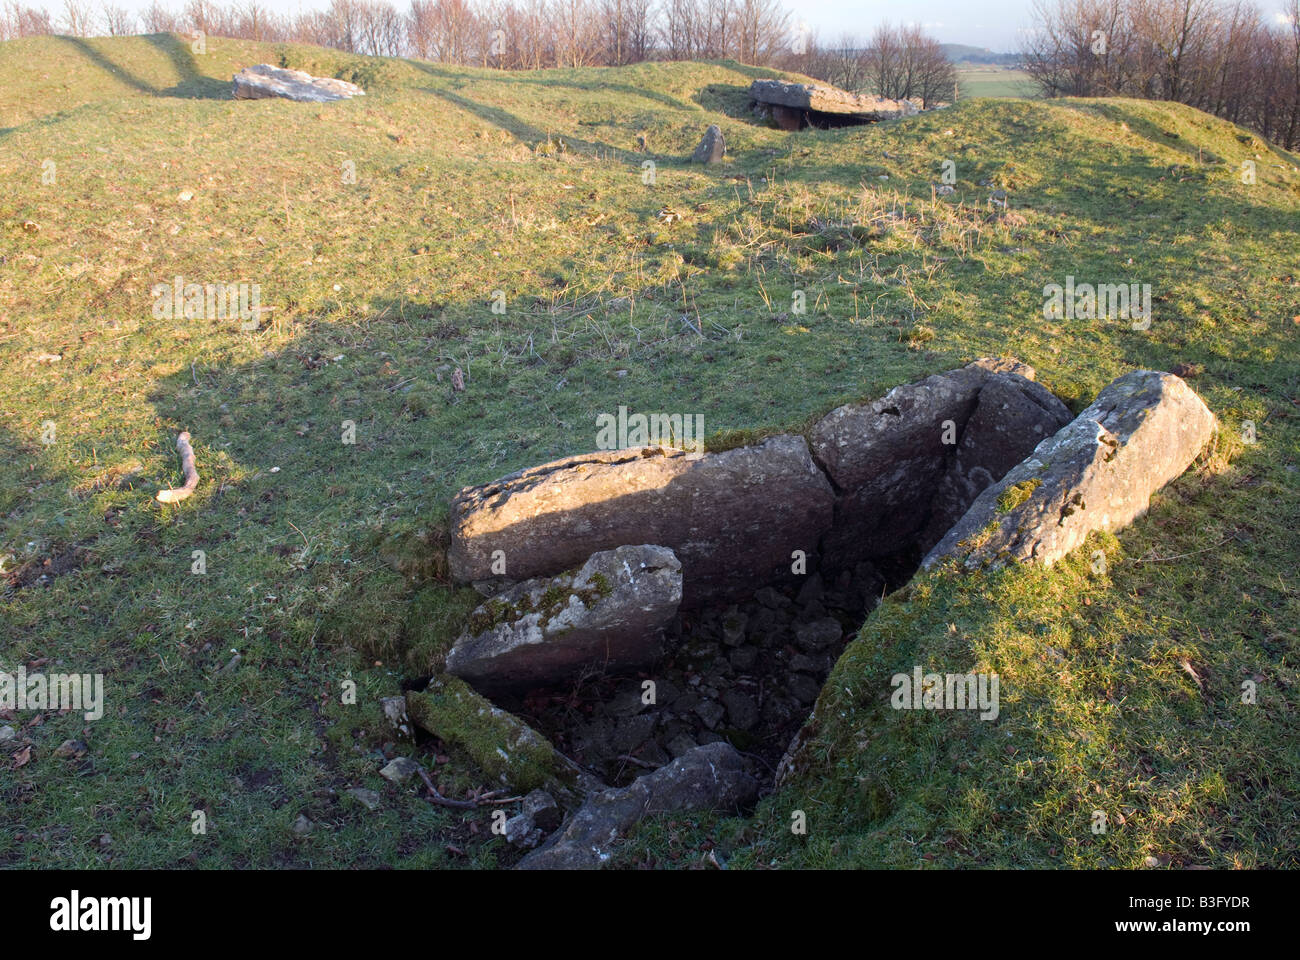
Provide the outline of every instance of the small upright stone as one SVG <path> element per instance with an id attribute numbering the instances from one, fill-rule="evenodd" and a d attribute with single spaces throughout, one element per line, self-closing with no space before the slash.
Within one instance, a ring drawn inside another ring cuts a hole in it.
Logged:
<path id="1" fill-rule="evenodd" d="M 711 124 L 707 129 L 701 141 L 693 153 L 692 162 L 710 164 L 721 162 L 724 157 L 726 149 L 724 137 L 719 126 Z"/>

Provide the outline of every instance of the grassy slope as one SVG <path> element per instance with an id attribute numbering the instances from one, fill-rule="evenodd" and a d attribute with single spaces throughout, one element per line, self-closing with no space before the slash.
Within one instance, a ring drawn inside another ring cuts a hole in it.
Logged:
<path id="1" fill-rule="evenodd" d="M 595 413 L 618 408 L 702 412 L 710 431 L 801 426 L 833 405 L 985 354 L 1014 353 L 1078 408 L 1112 377 L 1134 367 L 1204 366 L 1194 383 L 1225 423 L 1225 440 L 1203 469 L 1161 494 L 1153 514 L 1107 546 L 1111 572 L 1098 579 L 1083 561 L 962 583 L 926 579 L 870 620 L 824 693 L 815 766 L 746 822 L 702 818 L 648 823 L 624 852 L 624 862 L 691 863 L 711 838 L 738 864 L 1125 864 L 1154 852 L 1180 863 L 1281 865 L 1295 860 L 1296 754 L 1297 361 L 1300 174 L 1243 131 L 1184 107 L 1119 101 L 975 101 L 896 124 L 791 135 L 743 119 L 748 67 L 693 64 L 503 75 L 213 39 L 201 57 L 169 37 L 98 41 L 43 38 L 0 45 L 0 363 L 3 369 L 0 553 L 23 584 L 2 597 L 5 666 L 40 660 L 107 674 L 109 714 L 95 725 L 53 714 L 22 732 L 32 758 L 0 782 L 0 863 L 79 865 L 489 865 L 514 859 L 478 818 L 433 808 L 375 776 L 389 742 L 375 700 L 435 666 L 470 597 L 432 581 L 417 619 L 405 623 L 445 501 L 460 486 L 593 446 Z M 891 672 L 918 663 L 963 670 L 978 661 L 1004 676 L 998 724 L 882 710 Z M 1098 282 L 1151 282 L 1158 302 L 1149 333 L 1112 321 L 1044 322 L 1041 287 L 1069 275 Z M 149 288 L 178 274 L 193 282 L 258 282 L 271 319 L 251 336 L 227 320 L 154 321 Z M 235 68 L 280 60 L 368 84 L 366 98 L 323 106 L 225 100 Z M 176 481 L 176 430 L 192 431 L 205 483 L 181 509 L 159 508 L 151 493 Z M 680 162 L 710 121 L 726 130 L 731 160 L 709 171 Z M 438 776 L 453 793 L 486 779 L 450 750 Z M 1022 225 L 991 218 L 982 181 L 1007 189 Z M 384 805 L 371 814 L 343 793 L 356 784 L 381 790 Z M 958 164 L 955 196 L 931 198 L 944 159 Z M 1239 681 L 1259 677 L 1260 705 L 1237 706 Z M 88 742 L 86 759 L 51 756 L 68 737 Z M 658 164 L 656 183 L 643 184 L 639 135 Z M 1088 831 L 1091 808 L 1113 811 L 1104 838 Z M 1240 161 L 1258 155 L 1259 184 L 1241 185 Z M 792 808 L 810 812 L 808 837 L 787 830 Z M 288 832 L 300 812 L 319 824 L 306 841 Z M 808 316 L 789 316 L 792 290 L 807 290 Z M 1244 419 L 1258 423 L 1258 445 L 1236 442 Z M 141 474 L 119 490 L 111 472 L 136 464 Z M 340 704 L 341 681 L 359 683 L 358 705 Z M 194 809 L 208 811 L 209 835 L 191 835 Z M 453 392 L 446 366 L 465 370 L 467 390 Z M 41 185 L 42 159 L 57 162 L 57 183 Z M 357 444 L 340 443 L 341 421 L 356 421 Z M 207 575 L 189 573 L 196 549 L 207 552 Z M 507 314 L 489 311 L 493 290 L 506 291 Z M 666 206 L 685 215 L 669 227 L 654 218 Z"/>

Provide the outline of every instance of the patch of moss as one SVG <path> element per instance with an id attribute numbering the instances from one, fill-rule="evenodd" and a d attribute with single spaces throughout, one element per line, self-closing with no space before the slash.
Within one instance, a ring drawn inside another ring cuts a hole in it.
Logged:
<path id="1" fill-rule="evenodd" d="M 1004 489 L 998 496 L 997 504 L 999 512 L 1004 513 L 1009 512 L 1024 503 L 1041 484 L 1041 479 L 1033 478 L 1010 486 Z"/>

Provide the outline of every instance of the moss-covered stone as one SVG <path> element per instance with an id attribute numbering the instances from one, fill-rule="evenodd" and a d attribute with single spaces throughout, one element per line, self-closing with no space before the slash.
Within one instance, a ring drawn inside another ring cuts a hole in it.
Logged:
<path id="1" fill-rule="evenodd" d="M 458 678 L 441 673 L 433 678 L 425 691 L 407 693 L 407 712 L 412 721 L 423 729 L 465 751 L 480 768 L 494 779 L 519 791 L 541 788 L 570 797 L 577 797 L 579 776 L 576 767 L 559 753 L 549 741 L 517 717 L 496 707 Z"/>

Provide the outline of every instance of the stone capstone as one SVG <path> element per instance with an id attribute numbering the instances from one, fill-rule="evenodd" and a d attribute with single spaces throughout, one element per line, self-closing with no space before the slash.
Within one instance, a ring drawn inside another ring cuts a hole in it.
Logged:
<path id="1" fill-rule="evenodd" d="M 583 562 L 594 553 L 630 543 L 654 543 L 673 550 L 682 566 L 684 608 L 711 600 L 752 596 L 754 586 L 789 573 L 793 550 L 805 550 L 813 567 L 820 539 L 832 522 L 834 494 L 802 436 L 781 434 L 751 446 L 702 455 L 660 446 L 600 452 L 567 458 L 515 473 L 498 481 L 462 490 L 451 504 L 448 561 L 452 577 L 463 584 L 501 575 L 493 559 L 505 561 L 504 575 L 516 580 L 552 575 Z"/>
<path id="2" fill-rule="evenodd" d="M 777 109 L 786 114 L 807 111 L 857 118 L 866 121 L 876 121 L 911 115 L 918 112 L 917 106 L 909 101 L 857 95 L 826 84 L 814 83 L 807 84 L 770 79 L 759 79 L 752 82 L 749 92 L 750 98 L 758 104 L 773 109 L 773 115 L 780 121 Z"/>

